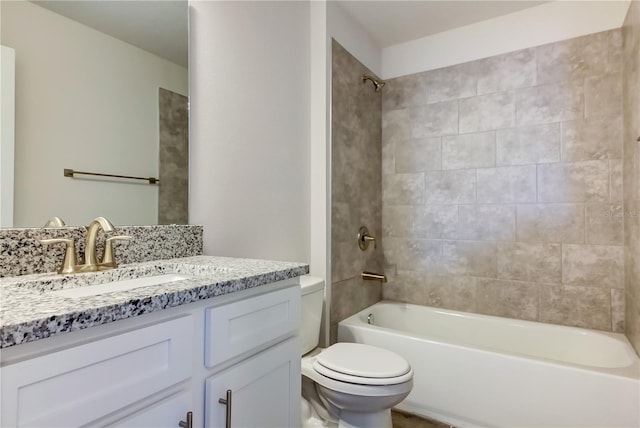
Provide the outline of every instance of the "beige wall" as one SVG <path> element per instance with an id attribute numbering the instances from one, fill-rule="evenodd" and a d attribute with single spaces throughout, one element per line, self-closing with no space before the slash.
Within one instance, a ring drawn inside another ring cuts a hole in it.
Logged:
<path id="1" fill-rule="evenodd" d="M 382 249 L 379 241 L 376 249 L 372 244 L 364 252 L 358 247 L 357 236 L 360 226 L 366 226 L 371 234 L 379 239 L 381 235 L 381 92 L 375 92 L 371 81 L 364 84 L 361 79 L 363 74 L 373 75 L 371 71 L 358 61 L 337 42 L 332 42 L 332 112 L 331 203 L 332 207 L 331 222 L 331 263 L 332 279 L 330 317 L 330 341 L 336 342 L 337 322 L 374 303 L 381 299 L 381 286 L 379 281 L 363 281 L 360 277 L 361 271 L 368 270 L 382 273 Z"/>
<path id="2" fill-rule="evenodd" d="M 431 71 L 405 76 L 388 81 L 383 94 L 382 137 L 382 166 L 383 244 L 387 272 L 395 277 L 384 288 L 384 298 L 487 314 L 621 332 L 624 328 L 622 193 L 622 90 L 621 31 L 613 30 Z"/>
<path id="3" fill-rule="evenodd" d="M 636 350 L 640 354 L 640 184 L 638 180 L 640 172 L 640 152 L 639 148 L 640 136 L 640 2 L 634 0 L 629 10 L 622 32 L 623 36 L 624 68 L 623 72 L 624 152 L 623 172 L 624 178 L 625 275 L 626 333 Z"/>
<path id="4" fill-rule="evenodd" d="M 85 225 L 98 215 L 106 216 L 116 224 L 156 224 L 158 187 L 151 185 L 64 178 L 63 168 L 138 176 L 158 176 L 158 86 L 187 95 L 188 78 L 186 69 L 147 52 L 26 1 L 2 1 L 1 43 L 16 50 L 15 200 L 15 226 L 40 226 L 51 216 L 61 216 L 68 224 Z"/>

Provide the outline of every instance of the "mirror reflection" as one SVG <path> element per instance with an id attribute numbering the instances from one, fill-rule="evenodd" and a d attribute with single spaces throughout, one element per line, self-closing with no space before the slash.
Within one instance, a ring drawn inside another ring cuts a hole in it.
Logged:
<path id="1" fill-rule="evenodd" d="M 13 227 L 41 227 L 50 217 L 59 216 L 69 225 L 81 225 L 98 216 L 105 216 L 118 225 L 187 223 L 188 167 L 188 132 L 187 1 L 122 1 L 100 0 L 65 1 L 21 1 L 0 1 L 0 42 L 15 51 L 15 106 Z M 64 177 L 65 169 L 117 175 L 159 178 L 159 183 L 151 184 L 147 181 L 96 176 Z"/>

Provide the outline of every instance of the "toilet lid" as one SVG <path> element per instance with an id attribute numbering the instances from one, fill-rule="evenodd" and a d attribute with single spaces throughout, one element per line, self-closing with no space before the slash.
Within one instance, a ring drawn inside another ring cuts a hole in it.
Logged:
<path id="1" fill-rule="evenodd" d="M 321 374 L 339 380 L 363 384 L 390 384 L 401 383 L 412 378 L 412 371 L 410 365 L 403 357 L 384 349 L 367 345 L 354 343 L 338 343 L 331 346 L 319 354 L 314 363 L 314 369 Z"/>

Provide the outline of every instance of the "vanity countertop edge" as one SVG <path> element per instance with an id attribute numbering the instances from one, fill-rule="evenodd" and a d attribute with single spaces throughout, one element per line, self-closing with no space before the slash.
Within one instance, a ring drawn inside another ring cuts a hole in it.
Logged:
<path id="1" fill-rule="evenodd" d="M 206 256 L 180 258 L 128 264 L 109 271 L 68 275 L 58 275 L 51 273 L 0 278 L 0 349 L 112 322 L 256 287 L 300 276 L 309 273 L 309 264 L 302 263 Z M 50 292 L 65 287 L 78 287 L 143 276 L 160 275 L 177 271 L 192 277 L 160 285 L 142 287 L 120 292 L 116 291 L 82 298 L 63 297 Z"/>

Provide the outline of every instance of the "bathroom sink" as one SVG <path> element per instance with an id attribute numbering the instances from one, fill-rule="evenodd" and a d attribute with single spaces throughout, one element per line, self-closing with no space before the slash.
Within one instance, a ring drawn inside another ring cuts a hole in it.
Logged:
<path id="1" fill-rule="evenodd" d="M 190 275 L 170 273 L 161 275 L 143 277 L 132 279 L 125 279 L 101 284 L 59 289 L 49 293 L 57 296 L 75 298 L 94 296 L 106 293 L 122 292 L 142 287 L 151 286 L 155 286 L 193 278 L 194 277 Z"/>

